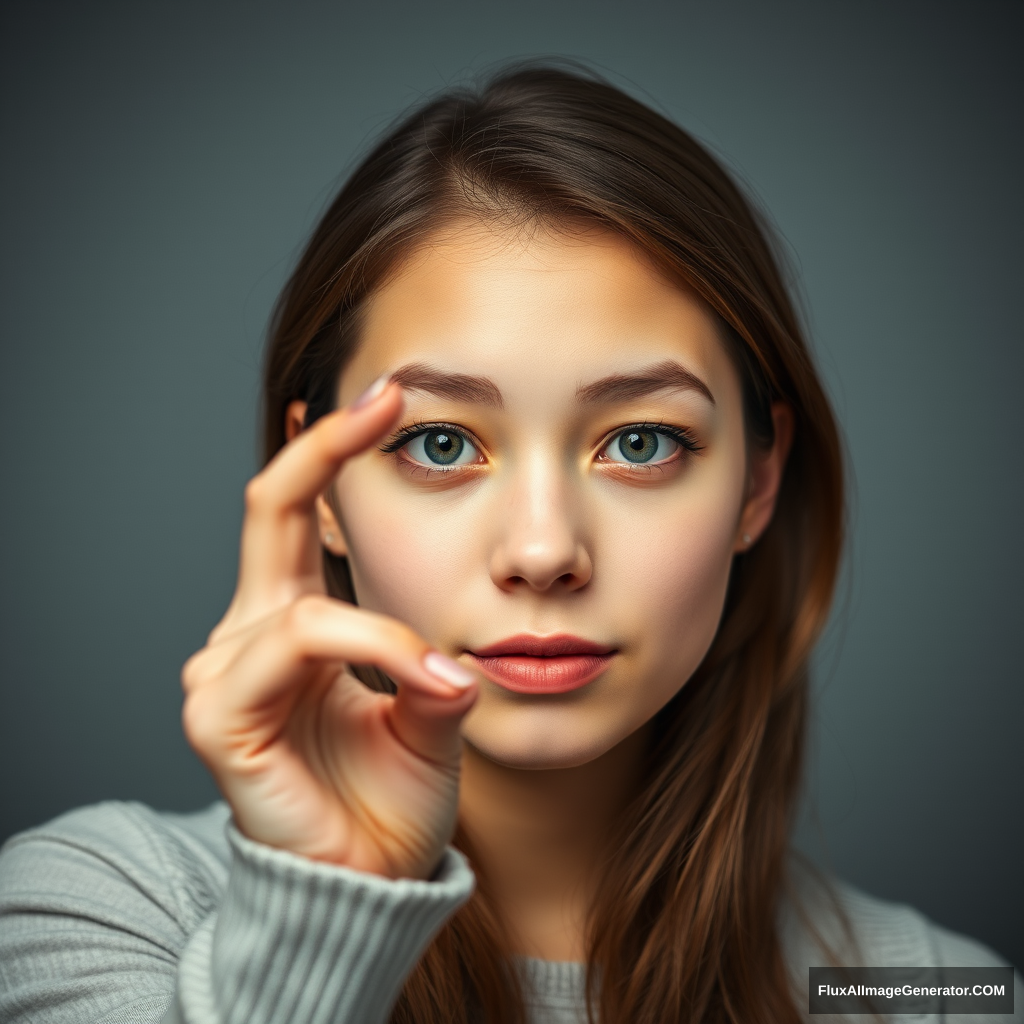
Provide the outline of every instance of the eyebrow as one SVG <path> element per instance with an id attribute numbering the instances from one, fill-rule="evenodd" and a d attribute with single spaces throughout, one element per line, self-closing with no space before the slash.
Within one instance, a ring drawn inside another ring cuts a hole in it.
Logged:
<path id="1" fill-rule="evenodd" d="M 665 390 L 690 390 L 703 395 L 714 406 L 715 400 L 708 386 L 702 379 L 673 360 L 666 360 L 635 372 L 613 374 L 576 388 L 576 398 L 580 403 L 627 401 Z M 405 388 L 455 400 L 504 408 L 502 393 L 495 383 L 487 377 L 442 371 L 421 363 L 412 363 L 399 368 L 391 375 L 391 379 Z"/>
<path id="2" fill-rule="evenodd" d="M 689 390 L 699 392 L 714 406 L 715 400 L 710 389 L 702 379 L 673 360 L 666 360 L 635 372 L 610 375 L 577 388 L 577 399 L 582 403 L 626 401 L 646 396 L 652 393 L 664 390 Z"/>
<path id="3" fill-rule="evenodd" d="M 406 389 L 423 392 L 460 401 L 503 408 L 504 404 L 500 389 L 489 378 L 437 370 L 425 364 L 413 363 L 399 368 L 391 375 L 391 379 Z"/>

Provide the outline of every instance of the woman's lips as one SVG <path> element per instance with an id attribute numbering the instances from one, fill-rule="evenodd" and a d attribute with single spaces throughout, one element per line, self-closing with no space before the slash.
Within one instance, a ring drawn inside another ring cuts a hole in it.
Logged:
<path id="1" fill-rule="evenodd" d="M 615 653 L 615 649 L 576 637 L 563 634 L 547 637 L 522 634 L 468 653 L 479 669 L 496 684 L 518 693 L 563 693 L 577 689 L 592 681 L 605 670 Z"/>

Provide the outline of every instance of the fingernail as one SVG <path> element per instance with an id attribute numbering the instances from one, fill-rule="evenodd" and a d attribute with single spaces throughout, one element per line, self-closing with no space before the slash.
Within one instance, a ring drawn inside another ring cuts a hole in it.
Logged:
<path id="1" fill-rule="evenodd" d="M 433 650 L 427 654 L 423 660 L 424 666 L 431 675 L 459 689 L 464 689 L 471 685 L 476 679 L 475 675 L 458 662 Z"/>
<path id="2" fill-rule="evenodd" d="M 388 375 L 384 375 L 375 380 L 369 387 L 352 402 L 349 408 L 353 411 L 361 409 L 367 406 L 377 399 L 384 391 L 390 379 Z"/>

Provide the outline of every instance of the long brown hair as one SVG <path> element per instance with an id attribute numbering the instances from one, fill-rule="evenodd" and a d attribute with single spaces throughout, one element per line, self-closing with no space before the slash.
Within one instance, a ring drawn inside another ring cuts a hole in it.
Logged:
<path id="1" fill-rule="evenodd" d="M 603 1024 L 659 1024 L 703 1021 L 781 1022 L 799 1019 L 776 932 L 791 817 L 799 782 L 808 694 L 808 658 L 828 612 L 843 544 L 844 505 L 841 448 L 832 413 L 816 374 L 766 225 L 717 161 L 684 130 L 589 72 L 546 64 L 508 69 L 478 90 L 451 90 L 404 117 L 358 166 L 322 218 L 280 299 L 273 318 L 265 374 L 265 456 L 269 459 L 284 443 L 285 405 L 296 398 L 308 402 L 307 423 L 333 408 L 339 375 L 358 342 L 361 303 L 408 250 L 446 218 L 468 214 L 523 223 L 596 223 L 623 234 L 670 277 L 684 282 L 716 313 L 742 379 L 749 444 L 772 443 L 771 402 L 786 401 L 795 414 L 795 435 L 773 520 L 755 548 L 735 558 L 724 615 L 712 647 L 696 673 L 657 716 L 644 782 L 621 824 L 622 833 L 589 922 L 588 1009 Z M 393 1024 L 437 1024 L 475 1020 L 508 1024 L 526 1019 L 520 981 L 508 955 L 502 926 L 479 865 L 480 884 L 472 899 L 445 925 L 408 980 L 392 1016 Z M 331 593 L 353 599 L 345 561 L 324 555 Z M 382 688 L 388 682 L 371 674 L 363 680 Z M 474 858 L 461 830 L 455 841 Z"/>

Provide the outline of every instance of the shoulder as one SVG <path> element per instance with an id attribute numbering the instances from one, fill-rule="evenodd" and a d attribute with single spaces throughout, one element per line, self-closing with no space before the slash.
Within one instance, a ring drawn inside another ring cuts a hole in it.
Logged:
<path id="1" fill-rule="evenodd" d="M 840 881 L 827 878 L 805 868 L 796 868 L 781 912 L 780 931 L 784 954 L 797 990 L 805 995 L 810 966 L 951 967 L 1006 967 L 1008 963 L 983 943 L 943 928 L 909 905 L 878 899 Z M 1016 1015 L 1009 1019 L 1023 1018 L 1024 988 L 1019 972 L 1014 973 Z M 986 1017 L 992 1021 L 1005 1018 Z"/>
<path id="2" fill-rule="evenodd" d="M 111 801 L 73 810 L 45 824 L 10 838 L 0 853 L 0 913 L 22 910 L 77 913 L 116 905 L 125 910 L 161 911 L 187 930 L 208 914 L 219 898 L 226 882 L 230 856 L 225 831 L 230 811 L 221 802 L 195 814 L 162 814 L 141 804 Z"/>
<path id="3" fill-rule="evenodd" d="M 822 957 L 835 956 L 848 966 L 1005 966 L 1005 961 L 983 944 L 940 927 L 911 906 L 879 899 L 841 881 L 829 878 L 805 867 L 795 867 L 781 917 L 781 936 L 788 961 L 803 964 L 824 964 Z"/>
<path id="4" fill-rule="evenodd" d="M 140 804 L 108 802 L 76 810 L 11 838 L 0 852 L 0 1020 L 159 1020 L 173 995 L 178 961 L 188 941 L 221 900 L 227 880 L 229 854 L 224 831 L 228 810 L 219 804 L 195 815 L 161 814 Z"/>

